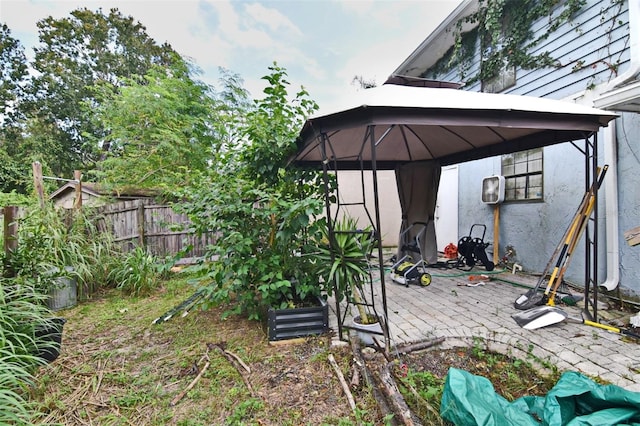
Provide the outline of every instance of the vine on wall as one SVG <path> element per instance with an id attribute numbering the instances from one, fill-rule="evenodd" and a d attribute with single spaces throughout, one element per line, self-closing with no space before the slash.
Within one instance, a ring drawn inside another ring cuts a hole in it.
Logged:
<path id="1" fill-rule="evenodd" d="M 536 54 L 529 53 L 533 47 L 550 37 L 552 33 L 562 25 L 570 22 L 572 18 L 585 4 L 586 0 L 480 0 L 479 8 L 476 12 L 458 21 L 454 29 L 455 43 L 443 57 L 422 76 L 433 78 L 457 68 L 461 80 L 469 84 L 479 81 L 487 81 L 497 76 L 505 67 L 518 67 L 522 69 L 531 69 L 559 65 L 548 51 Z M 533 22 L 548 16 L 549 22 L 544 33 L 535 38 L 532 28 Z M 481 65 L 474 75 L 471 71 L 478 47 L 480 51 Z M 466 23 L 475 25 L 473 30 L 465 32 L 461 30 Z"/>

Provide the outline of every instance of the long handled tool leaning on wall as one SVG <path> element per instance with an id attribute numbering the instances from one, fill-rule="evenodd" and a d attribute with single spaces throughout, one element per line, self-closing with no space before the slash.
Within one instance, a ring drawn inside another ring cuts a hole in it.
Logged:
<path id="1" fill-rule="evenodd" d="M 543 297 L 538 305 L 546 305 L 532 308 L 518 314 L 512 315 L 513 319 L 522 327 L 526 329 L 535 329 L 558 323 L 570 317 L 562 310 L 554 306 L 556 293 L 565 273 L 574 250 L 586 227 L 596 203 L 596 195 L 608 168 L 606 164 L 599 172 L 597 178 L 583 200 L 579 209 L 580 213 L 573 220 L 569 231 L 565 236 L 564 243 Z M 622 333 L 621 329 L 581 319 L 580 323 L 638 337 L 630 332 Z"/>
<path id="2" fill-rule="evenodd" d="M 608 166 L 605 165 L 602 170 L 598 178 L 584 195 L 579 206 L 561 240 L 550 258 L 535 287 L 531 289 L 514 301 L 514 308 L 521 310 L 527 310 L 537 305 L 541 305 L 549 303 L 551 290 L 553 289 L 553 299 L 559 286 L 562 281 L 562 276 L 558 278 L 558 274 L 562 269 L 564 264 L 563 276 L 568 264 L 567 259 L 579 240 L 593 209 L 595 202 L 595 194 L 601 183 Z M 555 259 L 556 263 L 543 295 L 539 296 L 538 292 L 548 273 Z"/>
<path id="3" fill-rule="evenodd" d="M 566 246 L 566 242 L 571 238 L 571 233 L 575 228 L 574 223 L 578 221 L 585 209 L 588 201 L 589 191 L 586 191 L 580 204 L 564 234 L 549 260 L 535 286 L 522 295 L 517 298 L 514 303 L 514 308 L 521 310 L 526 310 L 538 305 L 546 303 L 547 302 L 541 302 L 543 295 L 539 293 L 539 290 L 547 278 L 547 276 L 556 258 L 560 259 L 559 255 Z M 550 287 L 550 281 L 544 293 L 548 294 Z"/>
<path id="4" fill-rule="evenodd" d="M 587 197 L 588 201 L 584 212 L 580 215 L 579 219 L 576 223 L 576 228 L 572 234 L 565 251 L 563 247 L 564 256 L 560 256 L 550 279 L 547 289 L 552 288 L 551 295 L 546 291 L 540 304 L 547 304 L 554 307 L 556 293 L 559 286 L 562 281 L 572 255 L 586 227 L 595 206 L 596 198 L 596 194 L 600 187 L 608 169 L 608 165 L 604 165 L 600 171 L 589 192 Z"/>

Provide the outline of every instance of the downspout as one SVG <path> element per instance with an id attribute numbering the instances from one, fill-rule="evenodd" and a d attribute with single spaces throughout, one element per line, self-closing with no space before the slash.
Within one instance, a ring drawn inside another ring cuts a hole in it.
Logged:
<path id="1" fill-rule="evenodd" d="M 605 218 L 606 240 L 606 251 L 607 279 L 599 285 L 609 291 L 615 289 L 619 283 L 619 270 L 620 266 L 619 259 L 618 199 L 617 154 L 617 144 L 615 120 L 612 120 L 605 130 L 604 141 L 604 163 L 609 165 L 609 169 L 604 183 L 605 187 Z"/>
<path id="2" fill-rule="evenodd" d="M 607 255 L 607 278 L 600 286 L 611 292 L 619 285 L 620 267 L 619 255 L 618 192 L 617 157 L 617 139 L 615 121 L 611 121 L 605 130 L 604 151 L 604 162 L 609 165 L 610 170 L 605 183 L 606 216 L 605 220 Z M 640 72 L 640 28 L 636 27 L 640 19 L 640 0 L 628 0 L 629 9 L 630 65 L 627 71 L 617 77 L 608 84 L 604 91 L 610 91 L 633 80 Z"/>

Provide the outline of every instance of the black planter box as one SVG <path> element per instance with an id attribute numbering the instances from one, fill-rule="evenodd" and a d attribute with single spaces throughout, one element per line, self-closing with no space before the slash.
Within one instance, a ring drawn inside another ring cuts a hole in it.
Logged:
<path id="1" fill-rule="evenodd" d="M 39 326 L 35 328 L 35 335 L 37 346 L 36 351 L 34 354 L 49 363 L 54 361 L 59 356 L 62 338 L 63 327 L 67 320 L 63 318 L 52 318 L 48 324 L 44 326 Z"/>
<path id="2" fill-rule="evenodd" d="M 276 309 L 270 308 L 267 313 L 267 328 L 269 341 L 274 341 L 321 334 L 327 332 L 329 323 L 328 318 L 328 304 L 321 298 L 317 298 L 318 302 L 318 306 L 294 308 L 282 309 Z"/>

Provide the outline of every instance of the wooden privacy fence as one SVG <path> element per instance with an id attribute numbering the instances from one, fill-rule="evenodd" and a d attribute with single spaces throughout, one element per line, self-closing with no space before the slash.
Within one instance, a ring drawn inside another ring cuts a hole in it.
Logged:
<path id="1" fill-rule="evenodd" d="M 200 237 L 194 234 L 189 218 L 185 215 L 177 213 L 168 205 L 160 205 L 149 199 L 137 199 L 118 202 L 98 207 L 92 208 L 91 216 L 95 225 L 100 232 L 106 232 L 111 234 L 116 242 L 121 246 L 123 251 L 128 252 L 139 246 L 145 248 L 149 253 L 159 257 L 173 256 L 184 250 L 180 263 L 188 263 L 205 256 L 207 245 L 214 242 L 214 232 Z M 17 225 L 13 222 L 20 216 L 18 207 L 0 207 L 0 223 L 2 227 L 0 237 L 4 252 L 15 249 L 18 243 L 17 238 Z"/>
<path id="2" fill-rule="evenodd" d="M 135 200 L 123 201 L 95 208 L 95 223 L 100 231 L 111 233 L 116 241 L 121 245 L 124 251 L 130 251 L 138 246 L 146 248 L 149 253 L 159 257 L 172 256 L 190 246 L 192 248 L 184 253 L 183 261 L 187 262 L 205 256 L 206 246 L 214 241 L 212 233 L 201 237 L 194 234 L 190 221 L 186 215 L 175 212 L 169 205 L 156 205 L 152 199 L 139 199 Z"/>

